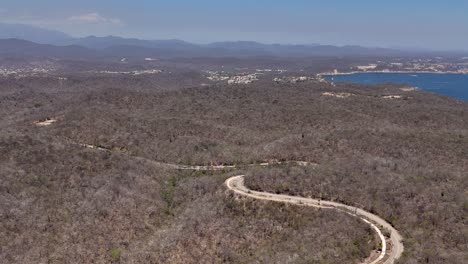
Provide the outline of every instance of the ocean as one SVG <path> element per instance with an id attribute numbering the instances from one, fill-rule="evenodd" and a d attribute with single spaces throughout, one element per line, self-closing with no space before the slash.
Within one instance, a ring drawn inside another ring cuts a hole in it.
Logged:
<path id="1" fill-rule="evenodd" d="M 323 77 L 330 81 L 339 82 L 349 82 L 365 84 L 377 84 L 389 82 L 406 84 L 410 86 L 419 88 L 419 89 L 431 92 L 466 101 L 468 101 L 468 74 L 446 74 L 424 73 L 355 73 L 357 74 L 333 75 L 324 75 Z"/>

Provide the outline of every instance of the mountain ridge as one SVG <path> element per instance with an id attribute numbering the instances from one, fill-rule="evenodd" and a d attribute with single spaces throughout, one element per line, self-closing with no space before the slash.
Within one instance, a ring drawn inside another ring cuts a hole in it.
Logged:
<path id="1" fill-rule="evenodd" d="M 158 40 L 149 40 L 134 38 L 127 38 L 109 35 L 104 37 L 90 36 L 79 38 L 72 37 L 62 32 L 25 25 L 0 23 L 0 54 L 6 54 L 10 51 L 14 51 L 13 54 L 21 54 L 21 46 L 25 55 L 40 56 L 79 57 L 100 56 L 145 58 L 146 57 L 223 57 L 230 56 L 235 57 L 258 56 L 285 57 L 315 57 L 324 56 L 328 57 L 371 56 L 410 56 L 416 54 L 420 55 L 437 53 L 424 51 L 419 52 L 385 48 L 350 45 L 341 46 L 314 44 L 266 44 L 254 41 L 224 41 L 205 44 L 197 44 L 178 39 Z M 13 39 L 30 42 L 18 42 L 14 50 L 10 46 Z M 34 44 L 50 46 L 37 46 L 36 52 L 30 47 Z M 451 55 L 456 52 L 440 52 L 436 54 Z"/>

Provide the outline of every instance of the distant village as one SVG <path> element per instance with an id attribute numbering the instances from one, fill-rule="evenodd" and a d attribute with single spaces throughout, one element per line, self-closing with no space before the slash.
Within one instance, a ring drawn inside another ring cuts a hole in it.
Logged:
<path id="1" fill-rule="evenodd" d="M 447 62 L 442 58 L 439 57 L 431 59 L 414 59 L 410 60 L 404 59 L 396 59 L 388 62 L 380 61 L 364 65 L 359 65 L 353 66 L 348 70 L 340 70 L 336 69 L 332 72 L 324 73 L 332 75 L 336 74 L 357 73 L 361 72 L 404 73 L 447 73 L 468 74 L 468 58 L 464 57 L 457 61 L 453 62 Z"/>
<path id="2" fill-rule="evenodd" d="M 274 70 L 270 69 L 256 69 L 254 73 L 242 72 L 244 73 L 235 73 L 223 71 L 205 71 L 208 75 L 206 78 L 214 82 L 225 82 L 230 85 L 235 84 L 249 84 L 259 80 L 259 77 L 267 73 L 271 73 L 280 74 L 287 72 L 287 70 L 281 69 Z M 298 83 L 311 81 L 328 82 L 318 74 L 314 76 L 287 76 L 275 77 L 271 80 L 276 83 Z M 241 70 L 247 71 L 249 69 L 245 68 Z"/>
<path id="3" fill-rule="evenodd" d="M 417 59 L 399 58 L 389 58 L 388 61 L 377 61 L 364 64 L 351 65 L 346 68 L 340 68 L 318 74 L 312 73 L 299 76 L 286 76 L 290 70 L 284 69 L 272 69 L 268 68 L 264 69 L 235 68 L 231 71 L 227 70 L 220 71 L 212 70 L 204 71 L 207 79 L 213 82 L 224 82 L 231 85 L 238 84 L 248 84 L 253 83 L 259 80 L 261 76 L 270 76 L 273 82 L 278 83 L 297 83 L 311 81 L 316 81 L 327 82 L 320 76 L 327 75 L 362 73 L 443 73 L 468 74 L 468 57 L 448 59 L 438 57 L 434 58 Z M 20 65 L 0 65 L 0 77 L 9 77 L 20 78 L 36 76 L 49 76 L 57 74 L 61 66 L 53 61 L 35 61 L 31 63 Z M 101 70 L 89 71 L 86 73 L 113 75 L 156 75 L 161 73 L 165 70 L 157 69 L 131 70 Z M 155 58 L 146 58 L 147 61 L 153 61 L 158 60 Z M 302 72 L 297 69 L 288 74 L 290 75 L 297 72 Z"/>

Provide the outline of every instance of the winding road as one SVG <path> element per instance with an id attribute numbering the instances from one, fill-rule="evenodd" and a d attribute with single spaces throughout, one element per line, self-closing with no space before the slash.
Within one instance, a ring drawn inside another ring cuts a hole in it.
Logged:
<path id="1" fill-rule="evenodd" d="M 249 190 L 244 184 L 244 175 L 240 175 L 229 178 L 225 182 L 228 188 L 236 193 L 256 199 L 280 202 L 312 207 L 337 210 L 359 218 L 371 226 L 375 230 L 378 235 L 382 245 L 380 254 L 377 258 L 366 263 L 371 264 L 392 264 L 402 255 L 404 248 L 402 241 L 402 237 L 396 229 L 383 219 L 378 216 L 364 210 L 354 207 L 330 201 L 326 201 L 309 198 L 268 193 Z M 382 229 L 387 230 L 390 234 L 389 242 L 384 236 Z"/>
<path id="2" fill-rule="evenodd" d="M 331 201 L 327 201 L 310 198 L 269 193 L 250 190 L 244 185 L 244 174 L 227 179 L 225 183 L 229 189 L 238 194 L 256 199 L 272 201 L 319 208 L 336 210 L 357 217 L 369 225 L 377 234 L 381 242 L 381 247 L 380 254 L 374 259 L 366 261 L 365 264 L 392 264 L 402 255 L 404 248 L 402 241 L 402 237 L 394 227 L 382 218 L 376 215 L 359 208 Z M 212 171 L 217 171 L 229 169 L 235 169 L 258 166 L 263 167 L 285 164 L 294 164 L 300 166 L 317 166 L 317 164 L 301 161 L 291 161 L 250 164 L 241 166 L 233 165 L 204 165 L 200 166 L 173 164 L 156 161 L 141 157 L 131 156 L 134 158 L 144 161 L 150 162 L 156 165 L 172 169 L 181 170 Z M 111 151 L 95 145 L 81 144 L 75 144 L 83 147 L 103 151 Z M 385 238 L 383 229 L 389 233 L 389 239 Z"/>

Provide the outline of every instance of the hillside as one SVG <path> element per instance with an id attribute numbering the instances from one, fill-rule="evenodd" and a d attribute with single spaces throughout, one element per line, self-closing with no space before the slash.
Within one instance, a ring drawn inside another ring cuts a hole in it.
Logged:
<path id="1" fill-rule="evenodd" d="M 360 263 L 377 247 L 374 233 L 362 222 L 346 214 L 241 198 L 230 193 L 222 183 L 231 175 L 246 174 L 246 185 L 255 190 L 323 198 L 361 207 L 382 217 L 394 225 L 404 236 L 405 253 L 399 263 L 465 263 L 466 235 L 463 231 L 466 212 L 468 129 L 468 105 L 463 102 L 419 91 L 403 91 L 399 85 L 368 86 L 348 84 L 333 85 L 314 81 L 298 84 L 277 84 L 266 78 L 249 85 L 196 85 L 199 75 L 185 72 L 178 75 L 118 76 L 108 77 L 68 73 L 66 80 L 50 77 L 0 78 L 0 112 L 4 118 L 0 122 L 1 180 L 0 187 L 0 263 L 74 262 L 127 263 L 132 262 L 163 263 Z M 307 167 L 280 165 L 266 168 L 248 167 L 231 171 L 211 172 L 178 171 L 159 165 L 163 163 L 192 164 L 248 164 L 275 160 L 305 160 L 319 165 Z M 86 148 L 78 144 L 94 145 L 110 151 Z M 49 125 L 38 126 L 37 121 L 56 120 Z M 180 86 L 164 89 L 176 79 Z M 185 77 L 193 85 L 180 85 Z"/>

